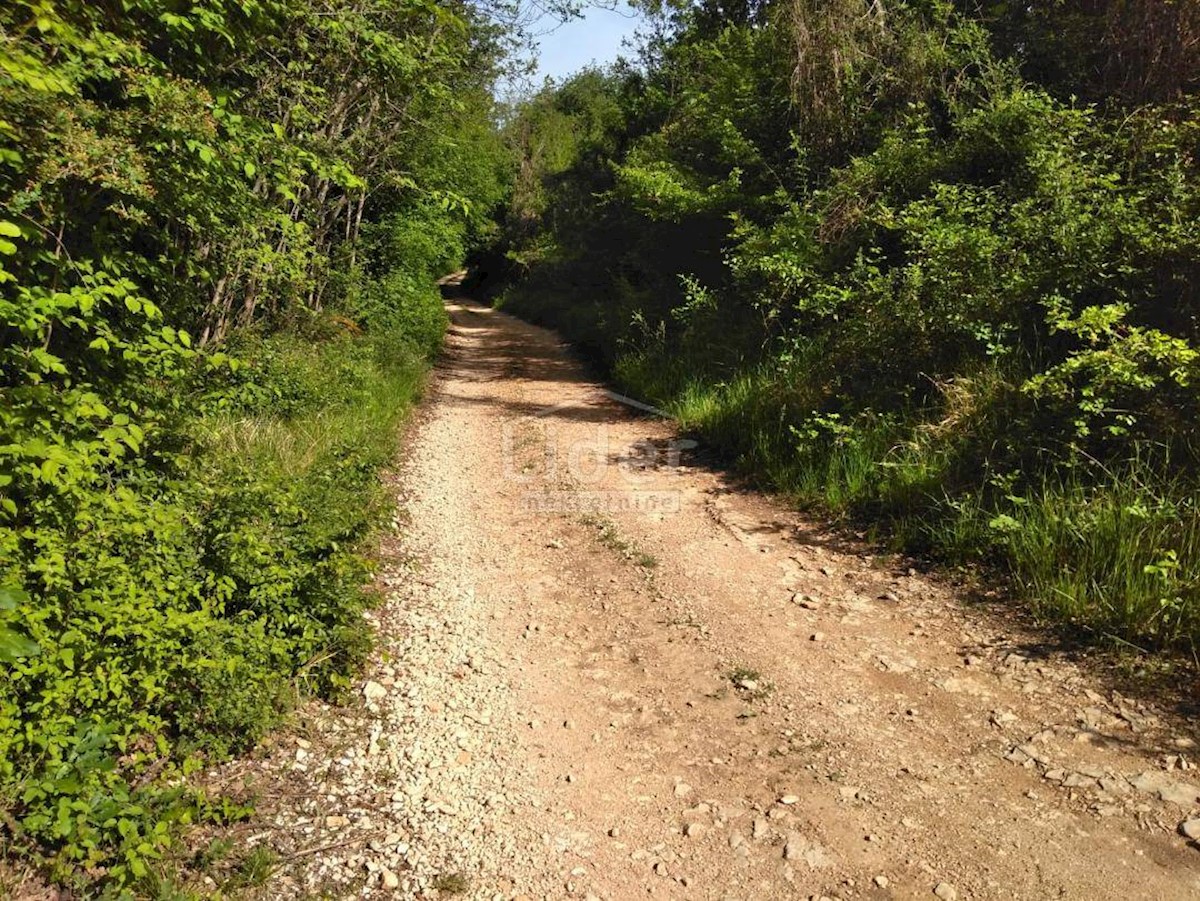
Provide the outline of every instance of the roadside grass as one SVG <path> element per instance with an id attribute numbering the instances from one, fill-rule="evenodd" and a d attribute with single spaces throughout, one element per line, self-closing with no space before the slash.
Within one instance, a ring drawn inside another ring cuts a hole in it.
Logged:
<path id="1" fill-rule="evenodd" d="M 232 461 L 249 460 L 291 477 L 301 477 L 331 450 L 343 445 L 359 446 L 373 461 L 393 448 L 393 427 L 404 417 L 419 392 L 426 369 L 425 359 L 396 336 L 397 347 L 387 347 L 388 337 L 372 341 L 347 336 L 315 347 L 291 338 L 274 342 L 286 345 L 282 354 L 273 354 L 274 367 L 286 370 L 271 374 L 286 385 L 245 409 L 230 413 L 218 409 L 202 417 L 198 424 L 206 448 L 217 458 Z"/>
<path id="2" fill-rule="evenodd" d="M 82 894 L 181 899 L 210 896 L 200 882 L 209 868 L 222 891 L 249 889 L 267 880 L 275 863 L 270 851 L 214 847 L 197 859 L 181 839 L 193 824 L 218 833 L 251 816 L 252 808 L 231 798 L 209 797 L 190 777 L 206 766 L 249 751 L 307 695 L 336 699 L 350 684 L 373 643 L 363 612 L 375 601 L 369 587 L 375 534 L 388 523 L 388 497 L 379 473 L 394 457 L 402 424 L 419 395 L 429 363 L 428 351 L 400 333 L 243 337 L 229 354 L 241 364 L 206 374 L 191 395 L 176 468 L 143 483 L 129 510 L 146 512 L 150 528 L 134 516 L 106 520 L 93 543 L 85 546 L 115 585 L 138 585 L 142 594 L 110 597 L 90 621 L 77 620 L 67 660 L 89 660 L 89 667 L 59 668 L 37 698 L 60 718 L 42 720 L 44 734 L 63 743 L 63 761 L 10 756 L 11 779 L 0 787 L 13 840 L 0 848 L 0 886 L 26 878 Z M 82 719 L 93 673 L 111 673 L 112 685 L 136 686 L 108 696 Z M 27 665 L 35 676 L 50 657 L 48 652 Z M 6 688 L 30 691 L 29 677 Z M 73 810 L 68 819 L 54 820 L 55 811 Z M 129 706 L 136 710 L 136 721 L 121 718 Z"/>
<path id="3" fill-rule="evenodd" d="M 1002 506 L 989 508 L 976 495 L 945 503 L 918 524 L 927 543 L 957 551 L 960 558 L 972 548 L 983 548 L 1005 565 L 1039 614 L 1075 624 L 1142 650 L 1171 647 L 1195 650 L 1200 634 L 1200 520 L 1195 494 L 1179 483 L 1161 480 L 1134 464 L 1098 483 L 1087 483 L 1076 473 L 1046 475 L 1037 489 L 1009 497 Z"/>
<path id="4" fill-rule="evenodd" d="M 644 352 L 619 358 L 612 371 L 623 390 L 665 407 L 684 432 L 695 434 L 740 471 L 798 505 L 861 527 L 894 549 L 917 553 L 953 565 L 982 565 L 1005 578 L 1011 591 L 1045 622 L 1064 622 L 1099 640 L 1146 651 L 1169 649 L 1195 655 L 1200 639 L 1200 505 L 1195 485 L 1170 471 L 1161 452 L 1137 454 L 1122 463 L 1103 466 L 1091 461 L 997 472 L 987 454 L 988 443 L 1001 444 L 1002 420 L 988 405 L 989 392 L 999 392 L 1000 377 L 980 377 L 971 403 L 950 396 L 939 409 L 850 418 L 814 417 L 815 398 L 803 379 L 782 380 L 777 367 L 752 368 L 720 381 L 684 376 L 689 367 L 676 358 L 662 363 Z"/>
<path id="5" fill-rule="evenodd" d="M 267 622 L 246 647 L 239 646 L 238 684 L 204 685 L 195 706 L 207 727 L 182 744 L 215 759 L 247 750 L 282 721 L 303 696 L 338 697 L 349 684 L 372 646 L 372 635 L 361 613 L 374 602 L 367 587 L 373 562 L 373 538 L 388 521 L 389 500 L 379 473 L 394 458 L 401 426 L 421 393 L 429 358 L 401 335 L 387 334 L 373 338 L 346 336 L 311 343 L 284 335 L 241 350 L 249 360 L 268 356 L 257 377 L 271 390 L 231 410 L 218 406 L 198 418 L 195 430 L 209 481 L 224 486 L 214 512 L 234 511 L 227 525 L 245 565 L 230 567 L 228 576 L 238 581 L 246 612 Z M 280 862 L 270 847 L 237 848 L 222 839 L 219 835 L 195 860 L 168 854 L 156 886 L 146 886 L 150 897 L 189 899 L 204 895 L 197 881 L 209 875 L 223 894 L 238 895 L 265 885 Z M 262 681 L 278 688 L 273 694 L 246 690 Z M 254 655 L 257 640 L 280 653 Z M 240 510 L 231 497 L 240 493 L 244 504 Z"/>

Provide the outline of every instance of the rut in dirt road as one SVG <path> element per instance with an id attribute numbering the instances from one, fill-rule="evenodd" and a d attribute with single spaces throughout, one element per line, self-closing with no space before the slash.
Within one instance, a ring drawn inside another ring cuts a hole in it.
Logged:
<path id="1" fill-rule="evenodd" d="M 281 777 L 300 787 L 274 809 L 285 866 L 270 889 L 372 897 L 625 898 L 1183 898 L 1200 896 L 1200 852 L 1177 832 L 1200 806 L 1194 739 L 1163 713 L 1116 695 L 1062 657 L 1030 651 L 1025 637 L 894 558 L 874 557 L 766 498 L 738 490 L 662 421 L 614 400 L 546 332 L 465 300 L 452 301 L 450 347 L 400 476 L 402 540 L 384 550 L 389 601 L 379 612 L 380 649 L 357 714 L 326 713 L 300 749 L 280 756 Z"/>

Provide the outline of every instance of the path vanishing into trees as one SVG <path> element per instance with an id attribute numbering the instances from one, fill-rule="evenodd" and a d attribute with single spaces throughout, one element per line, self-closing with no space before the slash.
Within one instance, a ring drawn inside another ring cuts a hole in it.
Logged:
<path id="1" fill-rule="evenodd" d="M 452 299 L 449 348 L 397 476 L 397 535 L 384 548 L 379 646 L 358 706 L 319 710 L 263 764 L 259 841 L 271 842 L 284 861 L 265 895 L 304 890 L 373 897 L 584 898 L 1183 898 L 1200 896 L 1200 853 L 1179 831 L 1200 808 L 1196 738 L 1177 711 L 1152 708 L 1111 690 L 1096 669 L 900 559 L 879 555 L 737 484 L 660 419 L 605 392 L 552 334 L 464 299 Z"/>

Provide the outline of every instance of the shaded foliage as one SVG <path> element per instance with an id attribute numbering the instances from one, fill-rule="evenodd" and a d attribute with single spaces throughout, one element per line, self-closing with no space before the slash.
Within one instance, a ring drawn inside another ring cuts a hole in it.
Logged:
<path id="1" fill-rule="evenodd" d="M 515 118 L 509 137 L 523 153 L 539 142 L 560 148 L 556 163 L 537 172 L 544 203 L 498 241 L 497 253 L 521 265 L 502 301 L 517 312 L 556 325 L 595 354 L 626 387 L 668 407 L 763 478 L 809 502 L 887 523 L 898 542 L 958 559 L 986 560 L 1007 569 L 1043 609 L 1148 645 L 1186 643 L 1200 636 L 1200 553 L 1192 495 L 1200 449 L 1196 272 L 1200 257 L 1195 3 L 1067 2 L 1040 4 L 779 0 L 721 20 L 706 4 L 659 5 L 639 70 L 589 74 L 530 100 Z M 562 103 L 582 83 L 601 88 L 584 114 Z M 575 145 L 603 109 L 603 137 Z M 541 127 L 546 110 L 556 110 L 554 130 Z M 1110 511 L 1134 510 L 1118 527 Z"/>
<path id="2" fill-rule="evenodd" d="M 492 127 L 491 85 L 506 36 L 474 7 L 450 0 L 124 2 L 20 0 L 0 8 L 0 791 L 4 852 L 38 862 L 56 879 L 127 893 L 152 878 L 180 823 L 239 815 L 237 809 L 202 798 L 178 780 L 197 765 L 251 748 L 300 692 L 338 693 L 367 649 L 364 541 L 381 512 L 378 472 L 391 455 L 395 426 L 417 392 L 424 367 L 441 342 L 445 316 L 434 283 L 489 226 L 486 213 L 503 194 L 505 156 Z"/>

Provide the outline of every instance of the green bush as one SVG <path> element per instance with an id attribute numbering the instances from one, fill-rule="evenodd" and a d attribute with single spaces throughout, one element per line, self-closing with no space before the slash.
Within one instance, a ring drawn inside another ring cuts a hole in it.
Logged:
<path id="1" fill-rule="evenodd" d="M 1000 569 L 1037 610 L 1144 647 L 1186 647 L 1200 639 L 1200 554 L 1191 499 L 1200 485 L 1200 281 L 1200 139 L 1195 68 L 1183 49 L 1200 21 L 1188 4 L 1157 4 L 1143 48 L 1123 14 L 1049 4 L 1035 12 L 987 4 L 897 1 L 881 17 L 867 0 L 803 1 L 718 11 L 708 3 L 662 11 L 642 70 L 586 74 L 527 100 L 508 131 L 522 166 L 489 261 L 508 260 L 504 307 L 559 329 L 603 364 L 626 391 L 663 407 L 749 473 L 805 504 L 871 524 L 899 545 L 956 562 L 982 562 Z M 1096 43 L 1124 48 L 1096 70 Z"/>
<path id="2" fill-rule="evenodd" d="M 248 749 L 306 691 L 336 697 L 368 651 L 366 541 L 386 505 L 378 476 L 446 325 L 434 283 L 488 227 L 485 214 L 502 192 L 504 153 L 493 131 L 491 86 L 505 37 L 484 16 L 456 4 L 129 1 L 118 8 L 79 0 L 18 0 L 0 5 L 0 806 L 0 851 L 18 870 L 37 865 L 85 893 L 151 893 L 180 823 L 239 815 L 239 808 L 199 797 L 185 778 L 193 767 Z"/>
<path id="3" fill-rule="evenodd" d="M 188 663 L 174 672 L 165 694 L 172 700 L 171 719 L 178 724 L 181 753 L 194 748 L 219 759 L 252 749 L 266 731 L 278 722 L 278 714 L 287 708 L 291 693 L 289 674 L 295 667 L 295 660 L 286 642 L 268 636 L 264 617 L 236 616 L 210 622 L 187 649 Z"/>
<path id="4" fill-rule="evenodd" d="M 141 456 L 102 457 L 106 464 L 59 454 L 62 468 L 19 467 L 8 487 L 33 499 L 0 522 L 6 584 L 0 599 L 0 752 L 0 788 L 18 830 L 13 846 L 46 854 L 62 877 L 101 866 L 117 884 L 144 878 L 173 835 L 173 825 L 213 812 L 199 797 L 154 779 L 249 749 L 284 714 L 299 690 L 331 695 L 344 688 L 371 644 L 362 613 L 370 600 L 362 588 L 369 571 L 362 547 L 386 506 L 377 473 L 392 456 L 397 425 L 418 392 L 435 334 L 384 333 L 354 337 L 338 327 L 323 341 L 286 334 L 238 341 L 239 359 L 193 354 L 190 365 L 219 376 L 201 380 L 180 369 L 178 385 L 196 384 L 198 417 L 177 417 L 172 432 L 147 430 Z M 171 452 L 147 457 L 146 446 L 155 438 Z M 20 405 L 9 409 L 10 422 L 31 422 Z M 40 447 L 36 433 L 17 446 L 18 453 Z M 36 492 L 48 472 L 59 490 Z M 102 446 L 113 439 L 103 431 L 91 439 Z"/>

